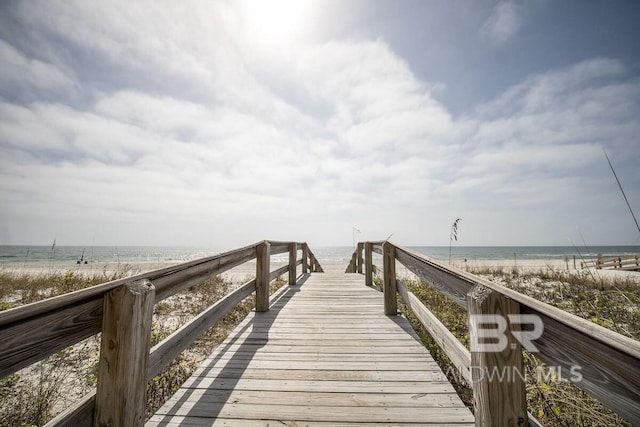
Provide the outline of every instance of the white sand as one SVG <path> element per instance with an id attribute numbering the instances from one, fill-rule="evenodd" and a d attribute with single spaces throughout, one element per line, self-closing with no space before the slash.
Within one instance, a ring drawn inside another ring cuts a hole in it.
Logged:
<path id="1" fill-rule="evenodd" d="M 78 265 L 72 262 L 57 262 L 52 265 L 47 262 L 31 262 L 29 263 L 4 263 L 0 266 L 0 270 L 34 275 L 47 274 L 54 272 L 63 273 L 71 272 L 84 275 L 104 275 L 106 279 L 112 277 L 119 272 L 123 272 L 127 275 L 132 275 L 180 264 L 165 262 L 133 263 L 94 263 Z M 571 273 L 584 273 L 589 270 L 580 268 L 579 261 L 574 269 L 573 259 L 567 263 L 563 260 L 549 259 L 547 260 L 519 260 L 515 262 L 511 260 L 471 260 L 466 262 L 454 261 L 452 265 L 460 269 L 473 271 L 478 268 L 502 269 L 509 271 L 516 268 L 520 273 L 546 271 L 565 271 Z M 251 261 L 223 273 L 222 276 L 226 279 L 233 282 L 244 282 L 255 278 L 256 265 L 255 261 Z M 610 278 L 619 277 L 637 279 L 640 283 L 640 272 L 635 272 L 616 270 L 590 270 L 597 277 L 605 277 Z M 319 260 L 325 272 L 344 272 L 349 261 Z M 398 262 L 396 270 L 399 277 L 414 277 L 414 275 Z M 271 261 L 271 270 L 279 268 L 285 265 L 286 261 Z M 382 258 L 375 254 L 373 263 L 382 268 Z M 302 270 L 298 265 L 298 274 Z"/>

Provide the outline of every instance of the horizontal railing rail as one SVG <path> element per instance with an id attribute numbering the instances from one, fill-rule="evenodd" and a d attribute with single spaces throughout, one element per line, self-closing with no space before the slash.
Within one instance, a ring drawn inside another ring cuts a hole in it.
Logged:
<path id="1" fill-rule="evenodd" d="M 522 324 L 539 323 L 538 333 L 529 335 L 536 351 L 531 353 L 543 362 L 566 374 L 579 368 L 579 375 L 570 375 L 566 378 L 633 424 L 640 424 L 640 343 L 596 324 L 540 301 L 387 241 L 359 243 L 348 267 L 347 272 L 364 272 L 366 285 L 371 285 L 374 267 L 371 256 L 373 252 L 383 255 L 383 291 L 385 295 L 385 314 L 396 315 L 396 294 L 400 294 L 403 300 L 452 361 L 472 387 L 477 425 L 498 425 L 510 420 L 516 425 L 527 415 L 524 383 L 516 379 L 498 384 L 498 378 L 477 377 L 479 373 L 498 369 L 513 368 L 523 373 L 521 343 L 517 336 L 522 337 Z M 506 321 L 504 334 L 509 344 L 504 350 L 493 352 L 469 351 L 396 276 L 396 262 L 400 263 L 419 278 L 448 297 L 467 311 L 472 343 L 482 341 L 478 333 L 481 316 L 499 316 Z M 511 408 L 505 409 L 505 402 L 514 402 Z M 529 415 L 530 423 L 534 425 L 538 422 Z"/>
<path id="2" fill-rule="evenodd" d="M 306 243 L 263 241 L 246 247 L 125 278 L 0 312 L 0 377 L 4 377 L 98 333 L 102 332 L 97 391 L 92 393 L 52 420 L 48 425 L 91 425 L 111 422 L 115 425 L 142 425 L 144 418 L 144 392 L 147 382 L 162 371 L 170 362 L 245 298 L 256 293 L 256 311 L 267 311 L 269 304 L 268 284 L 276 278 L 288 273 L 290 285 L 296 283 L 298 265 L 302 265 L 301 272 L 323 272 L 320 264 Z M 205 310 L 154 347 L 149 349 L 150 327 L 154 304 L 231 269 L 256 259 L 256 279 L 244 284 Z M 270 272 L 270 256 L 289 252 L 288 264 Z M 123 354 L 138 365 L 125 366 L 121 373 L 112 366 L 123 366 Z M 137 373 L 141 378 L 122 377 L 133 373 Z M 117 388 L 119 398 L 113 398 Z M 298 251 L 303 254 L 298 260 Z"/>
<path id="3" fill-rule="evenodd" d="M 628 255 L 612 257 L 599 257 L 595 259 L 581 261 L 581 267 L 584 268 L 609 269 L 632 270 L 640 271 L 640 257 L 639 253 L 634 255 Z"/>

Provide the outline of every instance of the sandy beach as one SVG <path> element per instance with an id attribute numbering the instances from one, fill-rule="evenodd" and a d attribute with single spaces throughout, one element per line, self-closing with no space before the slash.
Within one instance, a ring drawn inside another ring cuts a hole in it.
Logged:
<path id="1" fill-rule="evenodd" d="M 108 278 L 121 274 L 133 275 L 180 264 L 176 262 L 115 263 L 100 263 L 76 264 L 72 262 L 57 262 L 53 264 L 46 262 L 8 262 L 0 265 L 0 270 L 20 274 L 39 275 L 53 273 L 73 273 L 87 276 L 102 275 Z M 495 269 L 502 269 L 508 271 L 516 270 L 520 273 L 531 273 L 549 271 L 559 271 L 579 274 L 588 272 L 588 269 L 581 269 L 578 261 L 574 266 L 573 260 L 566 261 L 557 259 L 525 260 L 475 260 L 451 262 L 453 266 L 468 271 Z M 220 274 L 227 280 L 236 283 L 245 282 L 254 278 L 256 269 L 255 261 L 251 261 Z M 616 270 L 590 269 L 597 275 L 601 277 L 623 277 L 637 279 L 640 283 L 640 272 L 635 272 Z M 319 260 L 324 272 L 344 272 L 348 264 L 347 260 Z M 402 278 L 415 278 L 413 274 L 398 262 L 396 267 L 397 275 Z M 283 260 L 272 260 L 271 265 L 272 271 L 287 264 Z M 379 256 L 374 256 L 374 264 L 381 267 L 383 262 Z M 300 265 L 297 270 L 300 274 Z"/>

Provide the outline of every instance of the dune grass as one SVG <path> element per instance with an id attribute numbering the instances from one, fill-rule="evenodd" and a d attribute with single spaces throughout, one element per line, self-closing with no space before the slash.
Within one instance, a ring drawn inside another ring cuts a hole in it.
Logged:
<path id="1" fill-rule="evenodd" d="M 83 396 L 95 389 L 98 379 L 98 357 L 100 341 L 98 334 L 16 373 L 0 380 L 0 426 L 37 426 L 42 425 Z M 191 375 L 198 365 L 246 316 L 254 308 L 254 299 L 250 297 L 239 304 L 171 363 L 161 374 L 153 378 L 147 386 L 147 417 L 151 416 L 180 386 Z M 139 272 L 125 267 L 118 274 L 108 275 L 103 272 L 90 276 L 85 276 L 70 272 L 54 272 L 46 274 L 32 275 L 0 270 L 0 311 L 135 274 Z M 151 345 L 155 345 L 198 314 L 233 290 L 237 285 L 218 276 L 164 300 L 154 306 Z M 271 283 L 272 293 L 285 283 L 282 279 Z"/>
<path id="2" fill-rule="evenodd" d="M 636 340 L 640 339 L 640 286 L 636 280 L 603 278 L 589 273 L 577 274 L 548 270 L 526 273 L 507 268 L 469 269 L 473 273 L 599 324 Z M 42 425 L 71 402 L 64 400 L 71 396 L 81 396 L 95 389 L 99 336 L 95 336 L 10 376 L 0 379 L 0 425 L 23 426 Z M 525 353 L 525 367 L 528 374 L 527 390 L 528 410 L 546 426 L 631 426 L 625 421 L 570 383 L 557 381 L 553 378 L 540 378 L 534 373 L 545 366 L 531 354 Z M 153 414 L 195 370 L 199 362 L 215 348 L 254 306 L 251 297 L 241 303 L 148 384 L 147 416 Z M 87 277 L 70 272 L 30 275 L 0 271 L 0 311 L 137 273 L 128 267 L 115 276 L 100 273 Z M 232 290 L 233 284 L 217 277 L 156 304 L 154 311 L 152 345 L 162 340 L 181 325 Z M 405 281 L 408 286 L 460 341 L 468 347 L 469 338 L 466 311 L 424 282 Z M 400 308 L 410 321 L 465 403 L 472 407 L 472 391 L 456 372 L 449 359 L 410 311 L 400 303 Z M 272 291 L 283 285 L 284 281 L 276 281 L 272 286 Z"/>
<path id="3" fill-rule="evenodd" d="M 584 318 L 636 340 L 640 339 L 640 283 L 632 278 L 621 279 L 604 278 L 588 273 L 571 274 L 561 271 L 545 270 L 529 273 L 521 273 L 515 269 L 494 268 L 470 269 L 473 273 Z M 632 426 L 630 424 L 571 383 L 554 376 L 539 375 L 551 370 L 531 354 L 525 353 L 525 370 L 527 374 L 527 399 L 528 409 L 543 425 L 556 427 L 579 426 Z M 469 335 L 466 311 L 426 283 L 420 281 L 404 280 L 409 288 L 468 349 Z M 470 387 L 456 373 L 456 369 L 446 355 L 413 314 L 405 305 L 399 304 L 401 309 L 450 380 L 463 400 L 469 407 L 473 407 L 473 396 Z"/>

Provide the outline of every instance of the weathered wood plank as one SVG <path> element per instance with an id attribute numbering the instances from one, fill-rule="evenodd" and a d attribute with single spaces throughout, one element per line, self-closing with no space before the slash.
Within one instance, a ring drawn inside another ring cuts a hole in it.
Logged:
<path id="1" fill-rule="evenodd" d="M 201 283 L 219 274 L 229 270 L 255 258 L 256 250 L 256 244 L 248 247 L 219 255 L 210 260 L 201 262 L 187 267 L 180 263 L 176 268 L 165 273 L 149 273 L 148 279 L 152 281 L 157 288 L 156 295 L 156 302 L 160 301 L 181 291 Z"/>
<path id="2" fill-rule="evenodd" d="M 228 360 L 233 359 L 238 360 L 273 361 L 303 361 L 312 362 L 318 360 L 318 355 L 322 354 L 322 360 L 327 362 L 354 361 L 385 362 L 392 362 L 399 364 L 398 362 L 421 362 L 424 369 L 429 369 L 434 361 L 432 357 L 428 354 L 414 353 L 416 352 L 406 353 L 397 352 L 391 353 L 373 352 L 369 350 L 360 350 L 359 352 L 347 353 L 343 352 L 331 353 L 318 350 L 311 352 L 261 351 L 257 347 L 253 350 L 245 349 L 239 346 L 227 349 L 227 352 L 215 355 L 215 360 Z"/>
<path id="3" fill-rule="evenodd" d="M 387 371 L 417 371 L 415 372 L 438 370 L 437 365 L 432 362 L 416 361 L 418 362 L 406 362 L 402 364 L 391 361 L 346 360 L 338 363 L 332 360 L 328 361 L 320 360 L 312 361 L 308 360 L 296 361 L 251 360 L 250 367 L 245 359 L 232 359 L 210 359 L 208 363 L 202 367 L 206 370 L 209 368 L 221 368 L 225 367 L 236 368 L 272 369 L 281 370 L 291 369 L 294 370 L 345 371 L 370 371 L 374 370 Z"/>
<path id="4" fill-rule="evenodd" d="M 309 253 L 309 249 L 307 243 L 305 242 L 306 243 L 302 243 L 302 274 L 307 274 L 309 271 L 308 267 Z"/>
<path id="5" fill-rule="evenodd" d="M 249 315 L 203 364 L 177 395 L 162 410 L 170 418 L 189 414 L 180 420 L 188 423 L 203 417 L 210 423 L 228 419 L 235 423 L 243 419 L 258 423 L 266 419 L 276 419 L 288 424 L 330 423 L 334 425 L 349 421 L 365 426 L 370 418 L 389 426 L 409 419 L 417 425 L 456 423 L 470 426 L 474 418 L 461 402 L 437 365 L 419 341 L 404 318 L 384 316 L 383 309 L 384 298 L 380 293 L 363 285 L 363 275 L 342 282 L 339 275 L 327 274 L 321 281 L 318 275 L 312 275 L 299 286 L 287 287 L 267 313 L 256 312 Z M 363 409 L 365 404 L 381 412 L 371 414 Z M 383 395 L 391 396 L 384 400 L 372 400 Z M 435 416 L 426 411 L 420 409 L 433 408 Z M 160 411 L 153 420 L 162 420 Z"/>
<path id="6" fill-rule="evenodd" d="M 335 381 L 341 380 L 345 381 L 368 381 L 383 382 L 387 381 L 406 382 L 440 382 L 449 383 L 446 377 L 439 369 L 436 362 L 432 362 L 416 370 L 371 370 L 371 366 L 368 370 L 349 370 L 315 369 L 306 362 L 296 361 L 301 368 L 284 368 L 280 365 L 279 369 L 269 367 L 268 365 L 271 361 L 264 363 L 262 368 L 258 363 L 250 368 L 245 367 L 249 361 L 245 360 L 244 366 L 232 365 L 226 365 L 222 367 L 205 368 L 199 375 L 200 377 L 231 378 L 260 379 L 273 380 L 277 379 L 284 380 Z M 340 362 L 334 360 L 329 362 L 335 364 Z"/>
<path id="7" fill-rule="evenodd" d="M 284 333 L 265 331 L 256 331 L 250 330 L 234 336 L 234 340 L 255 339 L 280 340 L 304 340 L 317 342 L 342 341 L 356 340 L 379 341 L 391 341 L 400 342 L 408 344 L 415 342 L 415 338 L 409 335 L 403 336 L 399 336 L 398 331 L 393 332 L 373 333 L 349 333 L 345 332 L 341 333 L 309 333 L 302 331 L 295 333 L 282 332 Z"/>
<path id="8" fill-rule="evenodd" d="M 230 352 L 245 350 L 256 354 L 267 353 L 291 353 L 332 355 L 353 354 L 361 355 L 370 353 L 375 350 L 376 354 L 386 354 L 391 360 L 393 355 L 398 354 L 406 354 L 408 348 L 404 345 L 389 345 L 381 346 L 378 341 L 375 346 L 366 344 L 358 345 L 359 343 L 351 343 L 343 345 L 333 346 L 330 349 L 323 345 L 313 345 L 313 344 L 302 346 L 297 342 L 290 344 L 272 344 L 266 345 L 259 343 L 247 343 L 237 344 L 229 341 L 218 347 Z"/>
<path id="9" fill-rule="evenodd" d="M 404 393 L 360 393 L 356 394 L 343 392 L 330 393 L 324 392 L 296 392 L 236 390 L 230 392 L 222 390 L 194 389 L 182 389 L 169 400 L 174 404 L 181 401 L 196 402 L 203 404 L 213 404 L 231 402 L 248 405 L 252 403 L 256 405 L 287 402 L 289 406 L 317 406 L 350 407 L 356 406 L 365 407 L 394 407 L 398 408 L 443 407 L 460 407 L 459 401 L 449 394 L 437 394 L 433 395 Z"/>
<path id="10" fill-rule="evenodd" d="M 44 427 L 65 427 L 88 426 L 92 426 L 94 419 L 95 397 L 96 393 L 93 391 L 58 415 L 44 425 Z"/>
<path id="11" fill-rule="evenodd" d="M 395 269 L 396 259 L 395 246 L 388 242 L 383 245 L 383 267 L 384 271 L 383 276 L 384 280 L 383 284 L 384 304 L 384 313 L 387 315 L 397 315 L 396 279 L 396 267 Z"/>
<path id="12" fill-rule="evenodd" d="M 377 242 L 371 242 L 372 244 L 372 251 L 380 255 L 383 255 L 383 247 L 384 241 L 381 241 Z"/>
<path id="13" fill-rule="evenodd" d="M 6 376 L 14 372 L 95 334 L 100 331 L 102 321 L 103 305 L 102 296 L 82 303 L 59 309 L 2 327 L 0 333 L 0 377 Z"/>
<path id="14" fill-rule="evenodd" d="M 430 394 L 455 393 L 451 384 L 445 381 L 435 381 L 431 382 L 415 381 L 411 382 L 405 381 L 321 381 L 299 380 L 232 378 L 192 377 L 183 384 L 181 388 L 190 388 L 224 390 L 284 391 L 293 392 L 313 391 L 320 392 L 387 393 L 426 393 Z"/>
<path id="15" fill-rule="evenodd" d="M 230 311 L 234 309 L 237 304 L 253 293 L 255 286 L 255 281 L 251 281 L 226 296 L 207 309 L 152 348 L 150 353 L 148 371 L 146 379 L 148 381 L 158 374 L 175 359 L 178 355 L 192 344 L 197 339 L 201 336 L 226 314 Z"/>
<path id="16" fill-rule="evenodd" d="M 416 296 L 406 288 L 402 282 L 398 281 L 398 291 L 407 305 L 413 312 L 430 334 L 451 360 L 465 379 L 470 382 L 469 368 L 471 365 L 471 355 L 469 351 L 437 318 L 432 312 L 428 310 Z"/>
<path id="17" fill-rule="evenodd" d="M 365 347 L 373 349 L 376 349 L 384 347 L 403 347 L 408 350 L 415 348 L 421 348 L 420 344 L 409 340 L 396 340 L 392 341 L 382 340 L 360 340 L 349 342 L 349 340 L 323 340 L 320 344 L 326 347 L 343 347 L 347 346 L 356 347 Z M 310 344 L 301 343 L 300 340 L 292 339 L 276 339 L 256 338 L 246 337 L 243 341 L 244 344 L 265 345 L 292 346 L 298 346 L 303 347 L 308 346 L 315 347 L 319 344 L 310 343 Z M 228 343 L 226 340 L 224 344 Z"/>
<path id="18" fill-rule="evenodd" d="M 509 315 L 519 315 L 519 305 L 514 301 L 505 297 L 499 293 L 482 286 L 477 286 L 468 294 L 469 324 L 471 340 L 471 383 L 473 391 L 476 427 L 497 426 L 512 426 L 524 424 L 527 416 L 526 403 L 526 389 L 522 351 L 520 343 L 511 332 Z M 480 331 L 480 325 L 486 320 L 480 320 L 478 316 L 487 316 L 493 319 L 488 322 L 501 321 L 507 323 L 504 332 L 505 346 L 488 349 L 490 344 L 483 342 L 484 335 Z M 503 375 L 488 375 L 495 372 Z"/>
<path id="19" fill-rule="evenodd" d="M 294 242 L 289 244 L 289 277 L 288 281 L 289 285 L 295 285 L 297 276 L 297 267 L 296 263 L 297 257 L 297 244 Z"/>
<path id="20" fill-rule="evenodd" d="M 342 333 L 346 330 L 338 323 L 334 323 L 326 325 L 319 325 L 312 323 L 306 323 L 300 324 L 292 320 L 274 325 L 271 327 L 259 325 L 253 325 L 252 330 L 257 332 L 292 333 L 308 333 L 308 335 L 329 333 L 330 334 Z M 406 330 L 406 326 L 402 325 L 391 325 L 369 326 L 355 325 L 348 329 L 349 333 L 358 334 L 369 334 L 392 333 L 397 333 L 399 329 L 411 334 L 413 331 Z"/>
<path id="21" fill-rule="evenodd" d="M 295 421 L 278 419 L 270 419 L 253 420 L 225 418 L 215 418 L 171 416 L 158 415 L 151 418 L 146 426 L 152 427 L 156 426 L 209 427 L 268 427 L 294 425 Z M 432 423 L 427 421 L 416 423 L 399 423 L 395 422 L 373 423 L 330 422 L 304 421 L 304 427 L 410 427 L 427 426 L 450 427 L 472 426 L 474 423 L 448 423 L 436 422 Z"/>
<path id="22" fill-rule="evenodd" d="M 274 241 L 268 240 L 270 241 L 266 241 L 270 244 L 270 249 L 271 255 L 275 255 L 288 252 L 289 250 L 289 246 L 291 242 L 275 241 Z"/>
<path id="23" fill-rule="evenodd" d="M 366 242 L 364 246 L 365 256 L 365 286 L 373 286 L 373 275 L 372 250 L 373 246 L 371 242 Z"/>
<path id="24" fill-rule="evenodd" d="M 590 335 L 580 332 L 554 319 L 528 307 L 521 307 L 522 314 L 535 314 L 542 319 L 544 327 L 543 335 L 534 342 L 539 351 L 534 355 L 548 365 L 558 367 L 563 374 L 563 379 L 580 379 L 572 382 L 633 424 L 640 425 L 640 368 L 639 359 L 611 345 L 611 341 L 601 341 Z M 571 373 L 576 371 L 579 375 Z"/>
<path id="25" fill-rule="evenodd" d="M 302 421 L 337 421 L 368 422 L 411 422 L 417 419 L 426 419 L 433 423 L 442 422 L 473 422 L 473 417 L 466 408 L 430 407 L 411 408 L 379 407 L 354 407 L 290 406 L 286 404 L 252 405 L 231 404 L 227 405 L 197 405 L 186 402 L 180 407 L 170 413 L 171 415 L 219 418 L 264 419 L 277 414 L 280 419 Z"/>
<path id="26" fill-rule="evenodd" d="M 168 267 L 113 281 L 40 301 L 24 306 L 0 312 L 0 328 L 19 321 L 23 321 L 41 314 L 54 311 L 103 297 L 106 292 L 127 283 L 146 279 L 154 282 L 157 294 L 159 289 L 163 291 L 171 284 L 166 279 L 179 283 L 193 272 L 196 267 L 209 273 L 212 277 L 238 265 L 255 258 L 255 248 L 257 244 L 246 247 Z M 156 285 L 155 282 L 164 283 L 164 286 Z M 158 295 L 156 296 L 157 301 L 161 299 Z M 190 274 L 180 274 L 188 271 Z"/>
<path id="27" fill-rule="evenodd" d="M 255 292 L 255 308 L 257 312 L 264 312 L 269 310 L 269 304 L 270 260 L 270 244 L 266 241 L 257 245 L 256 250 L 256 269 Z"/>
<path id="28" fill-rule="evenodd" d="M 143 280 L 152 280 L 156 289 L 156 302 L 181 290 L 185 289 L 252 259 L 255 257 L 255 244 L 221 254 L 113 281 L 44 300 L 24 306 L 0 312 L 0 334 L 3 338 L 0 342 L 0 376 L 5 376 L 93 335 L 99 332 L 102 321 L 102 297 L 109 291 L 125 284 Z"/>
<path id="29" fill-rule="evenodd" d="M 312 251 L 311 250 L 309 247 L 309 256 L 310 256 L 312 260 L 313 272 L 319 272 L 323 273 L 324 272 L 322 267 Z"/>
<path id="30" fill-rule="evenodd" d="M 428 283 L 433 287 L 446 295 L 459 305 L 466 309 L 466 295 L 474 285 L 464 278 L 458 276 L 454 270 L 449 269 L 433 260 L 409 250 L 405 248 L 395 247 L 397 260 L 417 276 Z"/>
<path id="31" fill-rule="evenodd" d="M 144 280 L 114 289 L 105 296 L 99 364 L 94 417 L 94 426 L 139 426 L 144 425 L 146 397 L 146 378 L 155 289 L 151 282 Z"/>
<path id="32" fill-rule="evenodd" d="M 270 272 L 269 275 L 269 282 L 270 282 L 282 276 L 287 273 L 288 273 L 289 269 L 289 268 L 288 264 L 284 266 Z"/>

